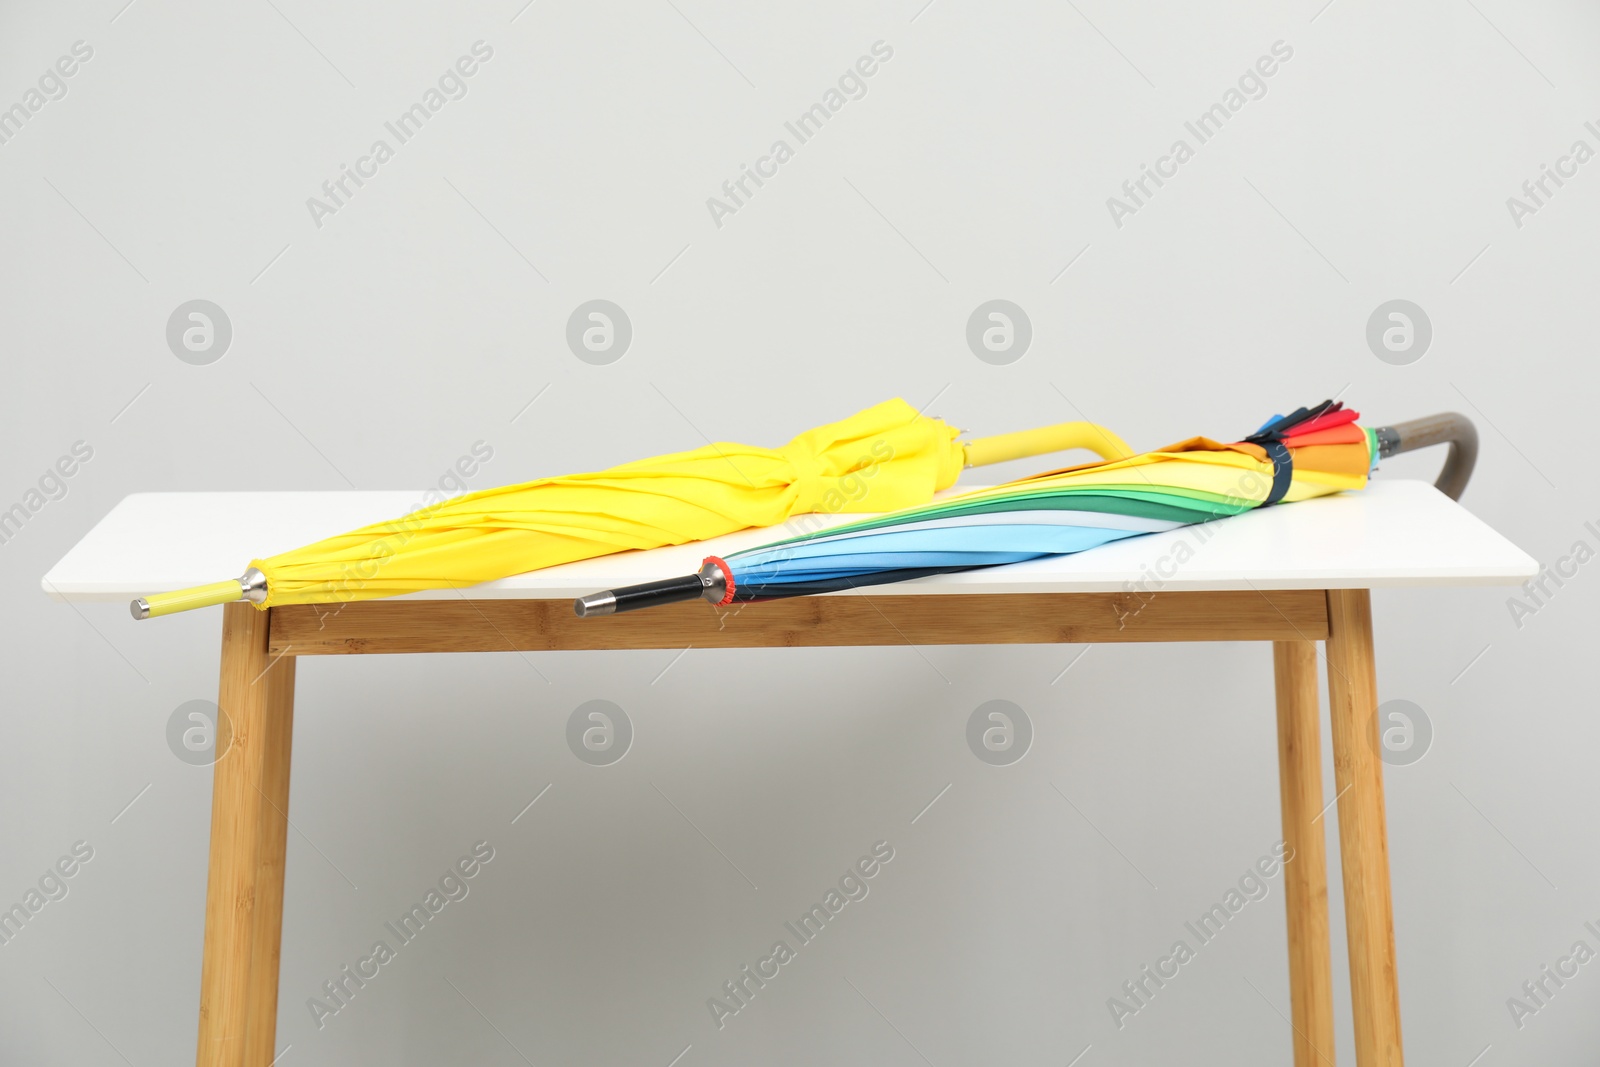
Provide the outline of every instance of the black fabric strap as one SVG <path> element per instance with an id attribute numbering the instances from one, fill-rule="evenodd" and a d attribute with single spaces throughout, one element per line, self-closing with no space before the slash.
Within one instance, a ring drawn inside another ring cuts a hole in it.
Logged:
<path id="1" fill-rule="evenodd" d="M 1248 443 L 1256 444 L 1264 449 L 1273 466 L 1273 482 L 1268 494 L 1260 506 L 1274 505 L 1283 499 L 1292 483 L 1293 465 L 1291 452 L 1283 442 L 1283 437 L 1294 428 L 1314 420 L 1330 412 L 1340 410 L 1344 405 L 1332 400 L 1326 400 L 1310 408 L 1302 407 L 1287 416 L 1276 418 L 1246 439 Z"/>
<path id="2" fill-rule="evenodd" d="M 1286 494 L 1292 482 L 1293 466 L 1290 449 L 1280 441 L 1274 438 L 1266 438 L 1256 442 L 1266 450 L 1268 457 L 1273 465 L 1273 482 L 1267 497 L 1260 506 L 1269 506 L 1280 502 Z"/>

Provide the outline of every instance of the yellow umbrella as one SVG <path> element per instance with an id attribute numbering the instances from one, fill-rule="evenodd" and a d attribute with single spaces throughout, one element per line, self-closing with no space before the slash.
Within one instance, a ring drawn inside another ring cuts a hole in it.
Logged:
<path id="1" fill-rule="evenodd" d="M 292 604 L 349 602 L 439 588 L 456 588 L 609 553 L 703 540 L 748 527 L 777 525 L 799 514 L 885 512 L 922 504 L 955 482 L 961 468 L 1073 448 L 1086 448 L 1112 460 L 1132 454 L 1127 445 L 1109 431 L 1089 423 L 1070 423 L 958 444 L 959 430 L 896 398 L 805 433 L 777 450 L 725 443 L 629 463 L 600 472 L 548 478 L 470 493 L 250 564 L 241 578 L 138 599 L 130 607 L 139 619 L 244 599 L 261 608 Z"/>

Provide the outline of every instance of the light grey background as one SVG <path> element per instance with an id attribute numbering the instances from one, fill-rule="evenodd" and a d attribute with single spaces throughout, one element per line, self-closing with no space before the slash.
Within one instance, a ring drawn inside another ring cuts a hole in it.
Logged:
<path id="1" fill-rule="evenodd" d="M 1018 3 L 451 3 L 101 1 L 3 6 L 0 106 L 11 106 L 80 39 L 94 55 L 0 150 L 0 302 L 5 373 L 0 509 L 17 502 L 80 439 L 94 455 L 0 552 L 5 741 L 0 747 L 0 904 L 11 905 L 78 839 L 95 857 L 0 955 L 0 1061 L 9 1064 L 181 1064 L 194 1043 L 211 774 L 173 758 L 164 731 L 174 707 L 215 694 L 216 612 L 133 625 L 122 608 L 51 604 L 38 578 L 125 493 L 148 490 L 427 488 L 479 440 L 495 450 L 473 487 L 608 464 L 719 438 L 768 444 L 895 394 L 981 434 L 1088 416 L 1146 448 L 1197 432 L 1235 438 L 1275 411 L 1337 393 L 1378 423 L 1456 408 L 1478 420 L 1485 449 L 1465 503 L 1546 564 L 1600 525 L 1592 446 L 1600 162 L 1590 162 L 1519 228 L 1505 202 L 1600 120 L 1599 11 L 1580 2 Z M 1281 877 L 1120 1031 L 1106 1004 L 1280 837 L 1268 648 L 1229 645 L 526 655 L 310 660 L 300 665 L 278 1044 L 284 1067 L 318 1064 L 975 1064 L 1282 1064 L 1290 1053 Z M 1401 999 L 1411 1063 L 1590 1064 L 1600 1033 L 1600 964 L 1589 964 L 1519 1030 L 1505 1002 L 1600 922 L 1593 650 L 1600 564 L 1588 564 L 1519 628 L 1500 589 L 1377 595 L 1380 697 L 1413 701 L 1432 718 L 1432 751 L 1387 775 Z M 479 839 L 497 850 L 470 890 L 319 1031 L 305 1003 Z M 705 1003 L 880 838 L 896 857 L 824 934 L 719 1032 Z M 337 214 L 314 225 L 306 203 L 480 39 L 494 56 Z M 1280 40 L 1294 55 L 1177 175 L 1119 228 L 1105 203 Z M 894 57 L 735 214 L 715 226 L 705 203 L 880 40 Z M 965 744 L 967 717 L 988 700 L 1011 700 L 1031 716 L 1033 749 L 1010 767 L 981 763 Z M 567 716 L 594 698 L 624 707 L 636 732 L 626 759 L 596 768 L 567 750 Z M 606 367 L 580 362 L 564 343 L 568 315 L 593 298 L 616 302 L 634 325 L 630 350 Z M 1367 317 L 1393 298 L 1425 308 L 1434 342 L 1420 362 L 1394 367 L 1367 349 Z M 234 339 L 220 362 L 193 367 L 166 347 L 168 315 L 194 298 L 225 309 Z M 1034 334 L 1024 358 L 996 367 L 967 349 L 967 317 L 992 298 L 1024 307 Z M 1332 899 L 1341 1061 L 1352 1062 L 1337 876 Z M 1437 454 L 1386 464 L 1381 476 L 1433 476 Z"/>

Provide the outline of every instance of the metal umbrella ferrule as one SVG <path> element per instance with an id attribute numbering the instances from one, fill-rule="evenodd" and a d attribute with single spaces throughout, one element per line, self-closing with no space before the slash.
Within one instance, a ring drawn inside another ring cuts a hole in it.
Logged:
<path id="1" fill-rule="evenodd" d="M 574 612 L 580 617 L 608 615 L 677 602 L 702 599 L 714 604 L 724 601 L 728 595 L 730 578 L 725 564 L 714 558 L 708 558 L 696 573 L 666 580 L 634 585 L 588 595 L 574 600 Z"/>

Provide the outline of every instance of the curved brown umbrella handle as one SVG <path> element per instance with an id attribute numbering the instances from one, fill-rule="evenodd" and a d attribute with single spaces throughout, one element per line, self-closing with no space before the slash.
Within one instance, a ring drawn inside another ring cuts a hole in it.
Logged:
<path id="1" fill-rule="evenodd" d="M 1459 499 L 1473 472 L 1478 452 L 1478 436 L 1474 423 L 1461 413 L 1447 412 L 1375 429 L 1380 459 L 1437 444 L 1448 443 L 1450 447 L 1443 467 L 1434 486 L 1455 501 Z"/>

